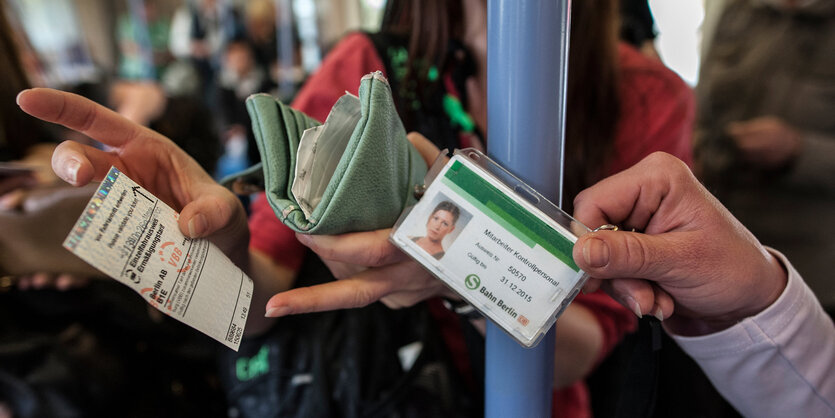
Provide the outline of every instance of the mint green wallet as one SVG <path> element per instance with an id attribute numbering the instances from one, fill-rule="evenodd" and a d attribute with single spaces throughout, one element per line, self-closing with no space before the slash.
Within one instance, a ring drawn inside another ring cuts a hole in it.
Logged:
<path id="1" fill-rule="evenodd" d="M 267 198 L 278 218 L 296 232 L 315 234 L 331 234 L 387 228 L 393 225 L 405 207 L 414 203 L 415 186 L 422 184 L 426 171 L 426 165 L 419 153 L 410 143 L 394 106 L 389 85 L 381 73 L 377 72 L 362 77 L 358 97 L 346 93 L 337 101 L 323 125 L 266 94 L 253 95 L 246 101 L 262 161 L 260 170 L 256 166 L 237 176 L 251 183 L 258 183 L 261 174 Z"/>

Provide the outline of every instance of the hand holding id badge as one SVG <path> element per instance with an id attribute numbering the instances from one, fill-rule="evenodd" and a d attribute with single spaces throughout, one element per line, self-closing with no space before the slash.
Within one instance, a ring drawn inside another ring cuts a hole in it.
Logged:
<path id="1" fill-rule="evenodd" d="M 562 312 L 575 297 L 587 279 L 587 275 L 577 267 L 572 258 L 572 248 L 579 235 L 590 231 L 480 152 L 472 149 L 455 150 L 454 155 L 445 165 L 442 158 L 434 164 L 426 178 L 426 189 L 420 201 L 401 216 L 391 233 L 390 240 L 436 276 L 489 319 L 493 321 L 525 347 L 536 346 Z"/>

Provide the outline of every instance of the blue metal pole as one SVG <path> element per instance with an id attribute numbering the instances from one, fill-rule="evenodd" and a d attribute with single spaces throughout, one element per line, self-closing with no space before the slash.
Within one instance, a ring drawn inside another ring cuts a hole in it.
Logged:
<path id="1" fill-rule="evenodd" d="M 570 0 L 488 0 L 488 154 L 546 197 L 559 204 L 561 195 L 566 81 L 567 71 Z M 486 338 L 485 417 L 548 417 L 551 409 L 555 339 L 553 329 L 535 349 L 525 349 L 496 326 L 488 322 Z"/>

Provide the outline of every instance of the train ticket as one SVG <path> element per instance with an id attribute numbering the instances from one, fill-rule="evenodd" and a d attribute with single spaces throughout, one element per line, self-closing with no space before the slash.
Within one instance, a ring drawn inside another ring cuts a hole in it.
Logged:
<path id="1" fill-rule="evenodd" d="M 241 340 L 249 310 L 253 289 L 252 280 L 215 246 L 205 239 L 191 239 L 180 232 L 177 221 L 180 214 L 144 189 L 117 169 L 112 167 L 65 241 L 64 246 L 76 255 L 99 270 L 136 291 L 150 304 L 164 313 L 198 330 L 237 351 Z"/>

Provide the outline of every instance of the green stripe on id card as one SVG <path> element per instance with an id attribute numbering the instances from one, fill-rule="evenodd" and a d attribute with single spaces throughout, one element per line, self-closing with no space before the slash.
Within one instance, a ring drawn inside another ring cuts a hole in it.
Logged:
<path id="1" fill-rule="evenodd" d="M 515 200 L 503 193 L 462 164 L 460 161 L 455 161 L 445 174 L 443 180 L 449 187 L 458 191 L 460 195 L 468 199 L 473 204 L 482 208 L 483 212 L 499 223 L 532 248 L 536 245 L 540 245 L 562 261 L 575 271 L 580 271 L 574 262 L 572 255 L 573 242 L 555 230 L 529 211 L 525 209 Z"/>

